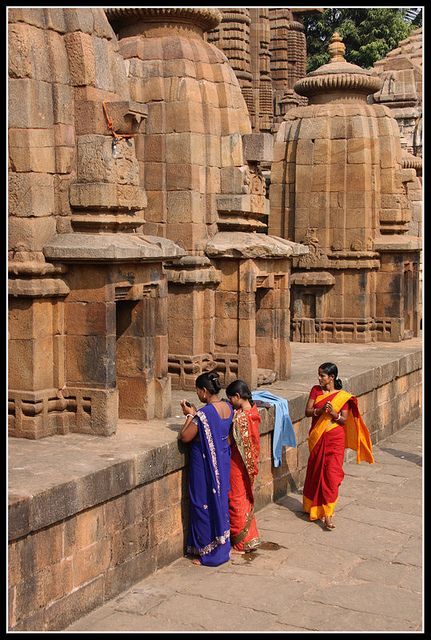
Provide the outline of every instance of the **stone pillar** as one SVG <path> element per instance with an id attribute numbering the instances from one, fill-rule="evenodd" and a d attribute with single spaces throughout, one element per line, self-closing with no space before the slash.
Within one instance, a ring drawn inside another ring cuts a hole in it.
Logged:
<path id="1" fill-rule="evenodd" d="M 295 243 L 261 233 L 249 233 L 242 231 L 231 232 L 223 231 L 215 235 L 207 244 L 206 254 L 217 263 L 223 276 L 216 294 L 215 317 L 216 352 L 215 358 L 224 374 L 226 384 L 237 377 L 246 380 L 253 388 L 259 385 L 272 383 L 277 379 L 285 379 L 290 376 L 289 311 L 289 280 L 292 257 L 307 253 L 306 248 Z"/>
<path id="2" fill-rule="evenodd" d="M 11 279 L 9 289 L 8 347 L 9 423 L 9 435 L 23 438 L 35 439 L 58 433 L 67 433 L 70 425 L 67 410 L 69 404 L 62 394 L 66 379 L 64 351 L 65 341 L 64 307 L 63 302 L 69 290 L 63 280 L 55 278 L 21 278 Z M 86 411 L 81 404 L 81 410 Z"/>
<path id="3" fill-rule="evenodd" d="M 74 138 L 74 112 L 66 106 L 73 96 L 73 89 L 69 85 L 70 74 L 64 40 L 64 22 L 56 20 L 58 13 L 52 9 L 12 9 L 8 13 L 9 110 L 8 118 L 9 168 L 8 203 L 8 259 L 9 283 L 8 332 L 9 435 L 33 439 L 68 430 L 68 420 L 62 412 L 66 405 L 61 393 L 65 380 L 64 355 L 64 316 L 63 301 L 69 290 L 65 277 L 66 268 L 47 262 L 43 254 L 44 246 L 62 225 L 69 210 L 64 191 L 71 179 L 75 157 Z"/>

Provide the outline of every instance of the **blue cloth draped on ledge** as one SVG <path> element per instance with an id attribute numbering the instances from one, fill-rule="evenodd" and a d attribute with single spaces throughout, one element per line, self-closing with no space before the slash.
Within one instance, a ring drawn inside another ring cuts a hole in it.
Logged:
<path id="1" fill-rule="evenodd" d="M 279 467 L 281 463 L 282 446 L 297 447 L 296 436 L 289 413 L 288 403 L 286 399 L 275 395 L 268 391 L 264 390 L 252 391 L 252 397 L 254 401 L 260 401 L 275 405 L 275 421 L 273 439 L 273 467 Z"/>

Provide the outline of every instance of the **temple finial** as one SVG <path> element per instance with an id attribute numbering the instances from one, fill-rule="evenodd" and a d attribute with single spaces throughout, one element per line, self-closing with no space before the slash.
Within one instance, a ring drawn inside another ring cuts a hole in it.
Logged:
<path id="1" fill-rule="evenodd" d="M 330 63 L 337 62 L 345 62 L 344 54 L 346 48 L 339 33 L 337 31 L 332 35 L 328 49 L 329 53 L 331 57 Z"/>

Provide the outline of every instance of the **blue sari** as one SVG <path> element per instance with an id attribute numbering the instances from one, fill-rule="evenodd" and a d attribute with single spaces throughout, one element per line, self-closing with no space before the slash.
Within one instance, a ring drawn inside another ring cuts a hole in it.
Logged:
<path id="1" fill-rule="evenodd" d="M 187 553 L 200 556 L 202 565 L 216 566 L 228 562 L 230 551 L 230 530 L 228 496 L 230 485 L 230 447 L 228 443 L 228 436 L 234 410 L 230 406 L 231 416 L 225 419 L 221 418 L 212 404 L 207 404 L 198 411 L 194 419 L 198 426 L 198 439 L 191 441 L 189 472 L 189 495 L 190 499 L 189 528 L 187 543 Z"/>

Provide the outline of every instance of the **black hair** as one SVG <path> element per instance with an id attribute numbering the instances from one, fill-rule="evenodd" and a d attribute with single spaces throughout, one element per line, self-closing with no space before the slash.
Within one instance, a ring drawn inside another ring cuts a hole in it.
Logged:
<path id="1" fill-rule="evenodd" d="M 197 388 L 201 389 L 205 389 L 212 394 L 217 394 L 221 389 L 221 385 L 218 373 L 214 371 L 209 372 L 205 372 L 199 375 L 196 379 L 195 384 Z"/>
<path id="2" fill-rule="evenodd" d="M 249 401 L 252 406 L 254 403 L 250 389 L 246 383 L 242 380 L 238 379 L 228 385 L 226 389 L 226 396 L 229 397 L 233 396 L 237 394 L 243 399 Z"/>
<path id="3" fill-rule="evenodd" d="M 329 362 L 325 362 L 317 368 L 325 373 L 330 376 L 334 376 L 334 388 L 338 390 L 342 388 L 342 381 L 338 377 L 338 370 L 337 366 L 333 363 Z"/>

